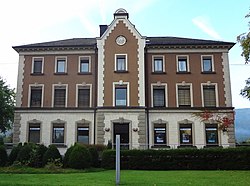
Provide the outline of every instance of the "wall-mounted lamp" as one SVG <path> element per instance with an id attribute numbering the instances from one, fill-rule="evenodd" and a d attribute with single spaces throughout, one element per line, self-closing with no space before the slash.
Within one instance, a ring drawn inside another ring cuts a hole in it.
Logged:
<path id="1" fill-rule="evenodd" d="M 131 129 L 135 132 L 136 132 L 140 129 L 136 128 Z"/>
<path id="2" fill-rule="evenodd" d="M 111 131 L 110 130 L 110 128 L 105 128 L 104 130 L 107 132 Z"/>

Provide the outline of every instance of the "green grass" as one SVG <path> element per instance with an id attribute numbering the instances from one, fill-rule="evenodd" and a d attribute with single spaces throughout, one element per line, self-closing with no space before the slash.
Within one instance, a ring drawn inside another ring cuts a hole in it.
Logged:
<path id="1" fill-rule="evenodd" d="M 202 185 L 213 186 L 224 185 L 228 186 L 232 185 L 243 186 L 250 185 L 250 171 L 147 171 L 125 170 L 121 170 L 121 176 L 120 185 L 124 186 L 127 185 L 133 186 L 148 185 L 156 186 L 175 185 Z M 21 174 L 11 172 L 10 170 L 3 173 L 3 169 L 0 169 L 0 185 L 9 186 L 13 185 L 17 186 L 24 185 L 34 185 L 38 186 L 45 185 L 53 185 L 57 186 L 64 185 L 70 186 L 71 185 L 92 185 L 96 186 L 115 185 L 115 170 L 109 170 L 106 171 L 102 170 L 97 170 L 96 172 L 88 171 L 79 171 L 69 170 L 63 173 L 51 174 L 42 171 L 43 169 L 39 170 L 44 173 L 36 173 L 32 170 L 30 170 L 32 174 L 25 173 Z"/>

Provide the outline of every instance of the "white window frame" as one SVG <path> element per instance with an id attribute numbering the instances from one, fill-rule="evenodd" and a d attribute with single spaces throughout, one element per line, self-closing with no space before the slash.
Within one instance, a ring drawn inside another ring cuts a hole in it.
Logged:
<path id="1" fill-rule="evenodd" d="M 116 100 L 115 93 L 115 88 L 118 86 L 126 86 L 127 88 L 127 103 L 126 107 L 130 106 L 130 98 L 129 94 L 130 90 L 129 86 L 129 82 L 113 82 L 113 106 L 116 107 L 116 102 L 115 98 Z"/>
<path id="2" fill-rule="evenodd" d="M 125 56 L 125 71 L 128 71 L 128 55 L 126 54 L 115 54 L 115 61 L 114 59 L 115 63 L 114 65 L 115 67 L 115 71 L 118 72 L 123 72 L 118 70 L 117 69 L 117 56 Z"/>
<path id="3" fill-rule="evenodd" d="M 60 120 L 52 121 L 51 124 L 51 128 L 50 132 L 51 130 L 50 138 L 51 144 L 58 145 L 65 145 L 67 141 L 67 125 L 65 124 L 68 124 L 64 121 L 59 119 Z M 63 126 L 64 130 L 64 142 L 62 143 L 53 143 L 53 134 L 54 130 L 53 132 L 54 127 L 56 127 L 56 125 L 61 126 L 59 125 Z"/>
<path id="4" fill-rule="evenodd" d="M 78 63 L 78 72 L 81 73 L 90 73 L 91 71 L 91 56 L 79 56 Z M 88 72 L 81 72 L 81 59 L 88 59 L 89 63 L 89 65 L 88 68 L 89 66 Z"/>
<path id="5" fill-rule="evenodd" d="M 187 145 L 194 146 L 196 144 L 195 141 L 195 127 L 194 123 L 188 120 L 187 119 L 188 123 L 185 123 L 185 121 L 182 121 L 178 122 L 178 138 L 179 146 L 180 146 L 184 145 L 183 146 Z M 180 134 L 180 130 L 181 126 L 180 128 L 181 125 L 191 125 L 191 130 L 192 140 L 192 144 L 181 144 Z"/>
<path id="6" fill-rule="evenodd" d="M 181 73 L 185 73 L 190 72 L 189 61 L 189 55 L 176 55 L 176 64 L 177 72 Z M 186 58 L 187 60 L 187 71 L 179 71 L 179 58 Z"/>
<path id="7" fill-rule="evenodd" d="M 203 88 L 204 84 L 206 86 L 214 85 L 215 86 L 215 90 L 216 102 L 216 107 L 219 107 L 218 90 L 218 84 L 216 83 L 201 83 L 201 91 L 202 97 L 201 95 L 202 99 L 202 107 L 206 107 L 204 105 L 204 95 Z"/>
<path id="8" fill-rule="evenodd" d="M 44 57 L 40 57 L 39 56 L 35 57 L 32 57 L 32 66 L 31 73 L 34 74 L 35 74 L 34 71 L 34 63 L 36 59 L 42 59 L 42 65 L 41 74 L 45 73 L 44 72 Z"/>
<path id="9" fill-rule="evenodd" d="M 92 107 L 92 84 L 84 84 L 86 85 L 80 84 L 76 84 L 76 101 L 75 106 L 78 107 L 78 92 L 79 88 L 83 87 L 84 89 L 84 87 L 89 88 L 90 92 L 90 93 L 89 107 Z"/>
<path id="10" fill-rule="evenodd" d="M 176 106 L 179 107 L 178 94 L 178 86 L 190 86 L 190 95 L 191 107 L 193 107 L 193 92 L 192 83 L 176 83 Z"/>
<path id="11" fill-rule="evenodd" d="M 214 59 L 213 55 L 201 55 L 201 72 L 209 73 L 210 71 L 204 71 L 203 64 L 203 58 L 206 57 L 211 57 L 211 59 L 212 71 L 211 72 L 215 72 L 214 63 Z"/>
<path id="12" fill-rule="evenodd" d="M 55 88 L 57 87 L 61 88 L 59 87 L 65 87 L 66 91 L 65 102 L 65 109 L 67 107 L 68 101 L 68 84 L 52 84 L 52 104 L 51 104 L 53 108 L 54 106 L 54 96 Z"/>
<path id="13" fill-rule="evenodd" d="M 167 91 L 168 93 L 167 87 L 167 83 L 160 83 L 162 84 L 156 83 L 152 83 L 151 86 L 151 107 L 154 107 L 153 97 L 153 93 L 154 87 L 165 87 L 165 107 L 168 107 L 168 96 Z"/>
<path id="14" fill-rule="evenodd" d="M 152 58 L 152 72 L 157 72 L 155 73 L 160 72 L 158 73 L 163 72 L 164 74 L 165 70 L 165 56 L 163 55 L 153 55 Z M 162 63 L 163 61 L 162 68 L 163 68 L 162 71 L 155 71 L 154 67 L 155 68 L 154 58 L 155 59 L 156 58 L 162 58 Z"/>
<path id="15" fill-rule="evenodd" d="M 63 73 L 67 73 L 67 56 L 56 56 L 55 59 L 55 73 L 60 73 L 58 74 Z M 57 72 L 57 61 L 60 59 L 65 59 L 65 67 L 64 65 L 65 71 L 63 72 Z"/>
<path id="16" fill-rule="evenodd" d="M 32 87 L 36 87 L 34 88 L 38 87 L 42 87 L 42 94 L 41 103 L 41 107 L 43 107 L 44 97 L 44 84 L 29 84 L 28 100 L 28 105 L 27 106 L 31 108 L 30 106 L 31 92 Z"/>

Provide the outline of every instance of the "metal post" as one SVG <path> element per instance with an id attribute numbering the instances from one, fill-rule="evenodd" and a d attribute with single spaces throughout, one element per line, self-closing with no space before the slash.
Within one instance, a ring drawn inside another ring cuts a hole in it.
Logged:
<path id="1" fill-rule="evenodd" d="M 116 135 L 116 185 L 119 185 L 120 181 L 120 135 Z"/>

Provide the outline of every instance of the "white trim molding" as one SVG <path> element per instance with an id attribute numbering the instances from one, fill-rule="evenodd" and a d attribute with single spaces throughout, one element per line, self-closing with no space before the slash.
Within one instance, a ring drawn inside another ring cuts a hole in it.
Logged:
<path id="1" fill-rule="evenodd" d="M 201 55 L 201 72 L 206 72 L 204 73 L 209 72 L 215 72 L 214 60 L 214 56 L 212 55 Z M 203 58 L 206 58 L 207 57 L 211 58 L 211 63 L 212 67 L 211 71 L 204 71 L 203 62 Z"/>
<path id="2" fill-rule="evenodd" d="M 91 71 L 91 56 L 79 56 L 78 61 L 78 73 L 90 73 Z M 81 60 L 83 59 L 87 59 L 88 61 L 88 72 L 81 72 Z"/>
<path id="3" fill-rule="evenodd" d="M 152 71 L 150 72 L 165 72 L 165 56 L 163 55 L 152 55 Z M 154 69 L 155 66 L 155 62 L 154 64 L 155 59 L 157 59 L 158 58 L 162 58 L 162 71 L 155 71 L 155 67 Z"/>
<path id="4" fill-rule="evenodd" d="M 78 91 L 80 87 L 85 89 L 89 89 L 90 91 L 90 95 L 89 100 L 90 98 L 89 103 L 89 107 L 92 107 L 92 84 L 87 84 L 84 83 L 80 84 L 76 84 L 76 93 L 75 106 L 78 107 Z"/>
<path id="5" fill-rule="evenodd" d="M 29 84 L 28 100 L 28 105 L 26 106 L 30 107 L 31 94 L 31 90 L 33 87 L 36 88 L 41 87 L 42 91 L 41 100 L 41 107 L 43 107 L 44 99 L 44 84 L 40 84 L 34 83 L 36 84 Z"/>
<path id="6" fill-rule="evenodd" d="M 115 101 L 115 90 L 116 86 L 126 86 L 127 90 L 127 106 L 126 104 L 127 107 L 130 106 L 130 93 L 129 82 L 124 82 L 121 80 L 118 82 L 113 82 L 113 95 L 112 93 L 113 99 L 113 106 L 115 107 L 116 106 Z"/>
<path id="7" fill-rule="evenodd" d="M 224 52 L 223 54 L 222 52 L 222 60 L 223 70 L 224 74 L 223 72 L 224 85 L 225 101 L 225 105 L 228 107 L 232 107 L 232 100 L 231 87 L 230 74 L 229 63 L 228 52 Z"/>
<path id="8" fill-rule="evenodd" d="M 186 72 L 190 72 L 189 57 L 189 55 L 176 55 L 176 72 L 181 72 L 179 73 L 184 72 L 185 73 Z M 187 62 L 186 67 L 187 68 L 186 71 L 179 71 L 179 58 L 186 58 Z"/>
<path id="9" fill-rule="evenodd" d="M 187 83 L 184 81 L 181 83 L 176 83 L 176 106 L 179 107 L 178 94 L 178 86 L 189 86 L 190 88 L 190 97 L 191 107 L 193 107 L 193 92 L 192 83 Z"/>
<path id="10" fill-rule="evenodd" d="M 44 73 L 44 57 L 43 57 L 35 56 L 37 57 L 32 57 L 32 66 L 31 73 L 34 73 L 34 63 L 36 59 L 40 59 L 42 62 L 42 66 L 41 73 Z"/>
<path id="11" fill-rule="evenodd" d="M 17 84 L 16 102 L 16 107 L 21 107 L 22 103 L 23 88 L 24 74 L 25 58 L 23 55 L 19 55 L 18 73 Z"/>
<path id="12" fill-rule="evenodd" d="M 204 97 L 203 86 L 205 85 L 212 86 L 210 85 L 215 86 L 215 90 L 216 102 L 216 107 L 219 107 L 219 103 L 218 92 L 218 84 L 216 83 L 206 82 L 208 83 L 201 83 L 201 93 L 202 97 L 201 95 L 202 103 L 202 107 L 204 107 Z"/>
<path id="13" fill-rule="evenodd" d="M 67 73 L 67 56 L 56 56 L 55 59 L 55 68 L 54 72 L 57 73 Z M 64 72 L 57 72 L 57 64 L 58 66 L 57 62 L 59 59 L 60 61 L 60 59 L 65 60 L 64 68 Z"/>
<path id="14" fill-rule="evenodd" d="M 152 83 L 151 86 L 151 107 L 154 107 L 153 96 L 154 96 L 153 93 L 154 87 L 164 87 L 165 91 L 165 107 L 168 107 L 168 96 L 167 83 L 162 83 L 158 82 L 160 83 Z"/>
<path id="15" fill-rule="evenodd" d="M 53 108 L 54 106 L 54 95 L 55 89 L 56 87 L 61 88 L 65 87 L 66 91 L 65 100 L 65 109 L 67 107 L 68 99 L 68 84 L 63 84 L 60 83 L 56 84 L 52 84 L 52 104 L 51 104 Z"/>

